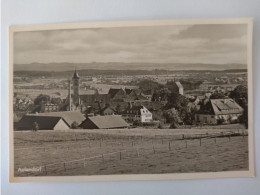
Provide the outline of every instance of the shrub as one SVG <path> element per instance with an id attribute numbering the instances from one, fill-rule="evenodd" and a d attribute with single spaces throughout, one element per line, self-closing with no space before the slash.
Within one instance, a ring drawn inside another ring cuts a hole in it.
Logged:
<path id="1" fill-rule="evenodd" d="M 134 120 L 133 123 L 134 126 L 141 126 L 142 125 L 140 121 L 136 120 Z"/>
<path id="2" fill-rule="evenodd" d="M 178 123 L 174 122 L 173 122 L 170 127 L 170 129 L 177 129 L 179 127 Z"/>
<path id="3" fill-rule="evenodd" d="M 39 130 L 39 124 L 37 122 L 33 122 L 32 126 L 32 130 L 35 131 Z"/>
<path id="4" fill-rule="evenodd" d="M 218 120 L 217 118 L 217 124 L 219 125 L 223 124 L 225 120 L 223 118 L 219 118 Z"/>
<path id="5" fill-rule="evenodd" d="M 161 123 L 158 124 L 158 129 L 162 129 L 163 127 Z"/>
<path id="6" fill-rule="evenodd" d="M 71 124 L 71 128 L 74 129 L 78 129 L 79 128 L 79 124 L 75 121 Z"/>

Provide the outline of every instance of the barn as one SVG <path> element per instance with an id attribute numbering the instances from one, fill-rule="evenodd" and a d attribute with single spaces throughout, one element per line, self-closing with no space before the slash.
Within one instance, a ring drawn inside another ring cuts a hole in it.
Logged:
<path id="1" fill-rule="evenodd" d="M 122 128 L 126 128 L 130 125 L 120 116 L 122 115 L 107 115 L 103 116 L 95 116 L 89 117 L 84 121 L 83 122 L 80 126 L 81 128 L 86 129 L 111 129 Z"/>
<path id="2" fill-rule="evenodd" d="M 223 122 L 220 123 L 234 123 L 238 122 L 238 118 L 243 114 L 243 108 L 236 103 L 233 99 L 210 99 L 205 105 L 201 106 L 200 110 L 195 114 L 195 116 L 196 122 L 204 124 L 217 124 L 219 120 Z"/>
<path id="3" fill-rule="evenodd" d="M 65 111 L 61 112 L 55 112 L 39 113 L 34 115 L 41 116 L 46 116 L 59 117 L 63 118 L 66 122 L 67 123 L 68 123 L 70 127 L 72 123 L 75 122 L 78 124 L 80 124 L 85 120 L 85 116 L 79 111 Z"/>
<path id="4" fill-rule="evenodd" d="M 34 123 L 37 123 L 38 126 L 38 130 L 66 130 L 70 129 L 70 125 L 61 117 L 55 116 L 44 116 L 33 114 L 26 114 L 28 115 L 24 115 L 17 125 L 17 130 L 33 130 L 34 128 Z"/>

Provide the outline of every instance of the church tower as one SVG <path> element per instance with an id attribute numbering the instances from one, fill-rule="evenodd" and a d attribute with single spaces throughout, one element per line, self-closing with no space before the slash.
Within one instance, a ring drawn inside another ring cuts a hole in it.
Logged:
<path id="1" fill-rule="evenodd" d="M 78 106 L 80 102 L 79 91 L 79 80 L 80 78 L 76 70 L 76 68 L 74 74 L 72 78 L 73 88 L 73 104 L 76 106 Z"/>

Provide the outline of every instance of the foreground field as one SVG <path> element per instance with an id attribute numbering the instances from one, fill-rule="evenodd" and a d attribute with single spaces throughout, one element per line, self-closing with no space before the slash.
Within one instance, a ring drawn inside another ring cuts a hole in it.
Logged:
<path id="1" fill-rule="evenodd" d="M 29 132 L 14 132 L 14 160 L 15 176 L 66 175 L 96 175 L 121 174 L 171 173 L 206 172 L 248 170 L 248 143 L 246 130 L 227 131 L 219 130 L 156 130 L 147 130 L 134 129 L 130 130 L 81 130 L 65 132 L 49 131 Z M 39 171 L 22 171 L 20 169 L 37 167 Z"/>

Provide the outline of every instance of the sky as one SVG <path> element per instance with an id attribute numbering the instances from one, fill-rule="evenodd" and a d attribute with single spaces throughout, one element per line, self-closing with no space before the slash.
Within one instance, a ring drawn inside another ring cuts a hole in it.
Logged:
<path id="1" fill-rule="evenodd" d="M 208 24 L 204 25 L 184 25 L 162 26 L 134 27 L 95 28 L 91 29 L 59 30 L 20 32 L 14 33 L 14 64 L 27 64 L 35 62 L 42 63 L 64 62 L 73 63 L 110 62 L 122 62 L 126 63 L 130 62 L 147 63 L 192 63 L 215 64 L 222 64 L 233 63 L 246 64 L 247 60 L 247 45 L 246 24 Z"/>

